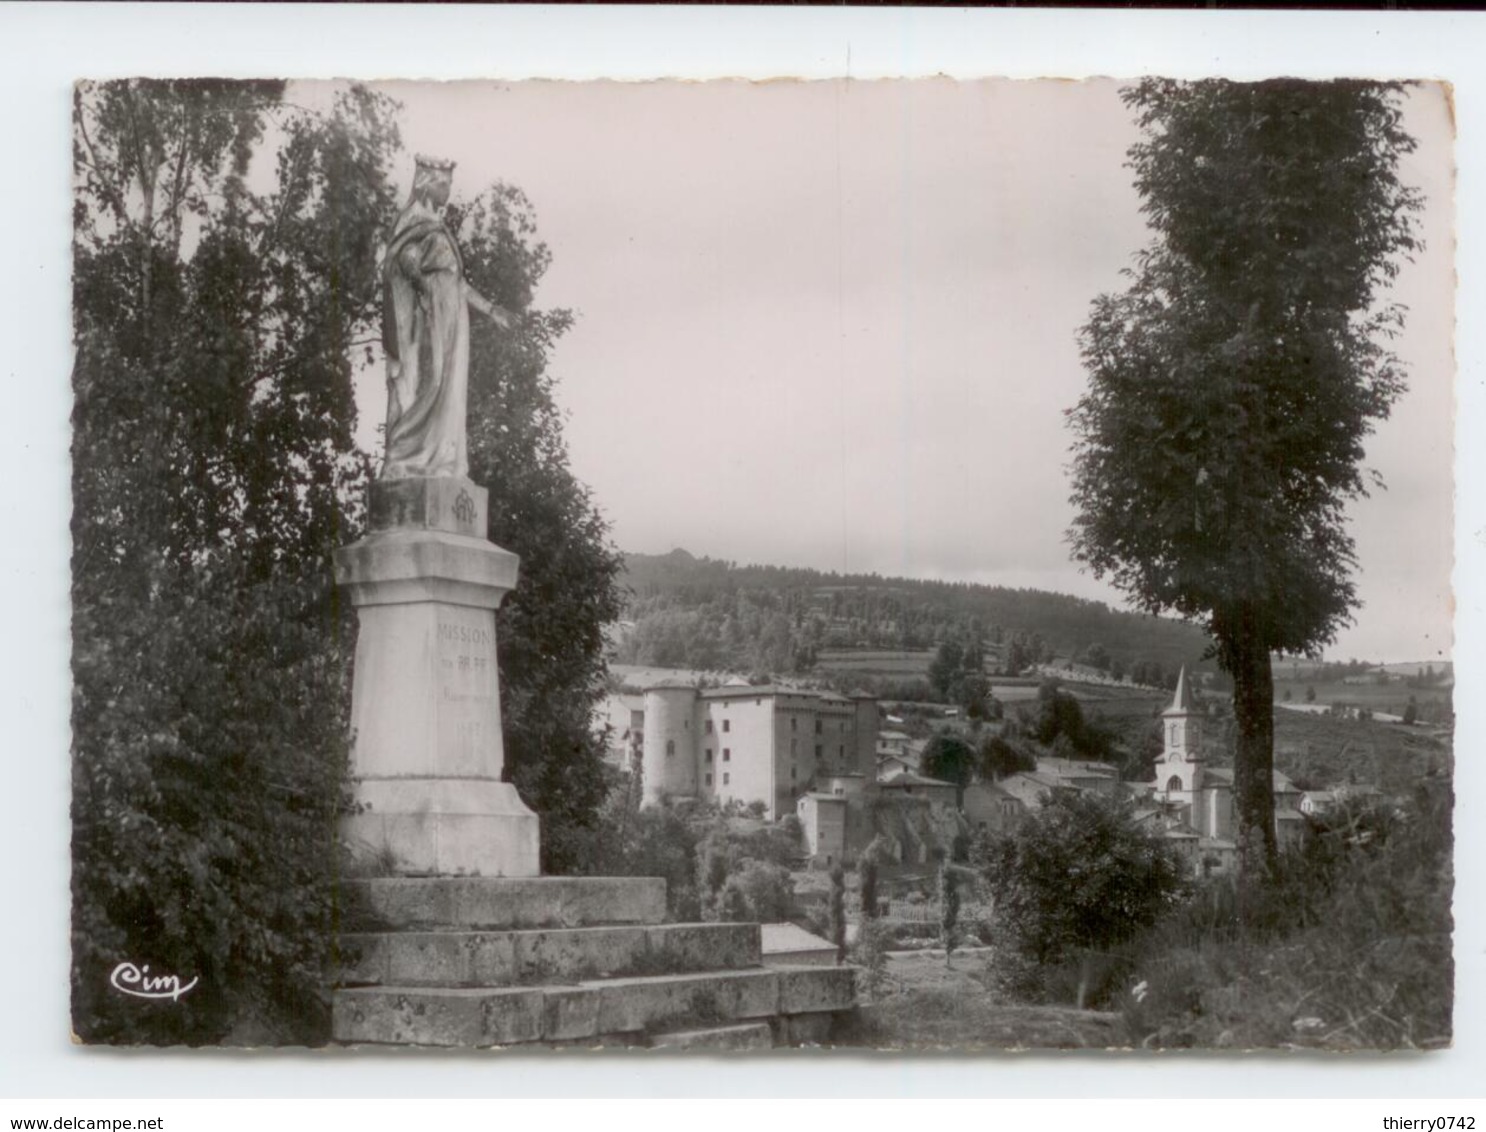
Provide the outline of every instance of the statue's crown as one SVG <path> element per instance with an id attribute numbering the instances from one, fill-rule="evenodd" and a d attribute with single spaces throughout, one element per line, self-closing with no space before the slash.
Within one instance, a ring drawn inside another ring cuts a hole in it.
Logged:
<path id="1" fill-rule="evenodd" d="M 415 158 L 415 164 L 417 168 L 446 173 L 452 173 L 456 163 L 452 160 L 443 159 L 421 154 L 417 154 Z"/>

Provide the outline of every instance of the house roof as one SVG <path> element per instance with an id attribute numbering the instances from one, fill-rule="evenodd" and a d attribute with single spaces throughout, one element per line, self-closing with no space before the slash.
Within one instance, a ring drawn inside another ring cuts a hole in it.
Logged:
<path id="1" fill-rule="evenodd" d="M 926 777 L 905 769 L 897 772 L 879 780 L 879 786 L 896 787 L 920 786 L 954 788 L 955 784 Z"/>
<path id="2" fill-rule="evenodd" d="M 998 797 L 1015 799 L 1015 796 L 996 783 L 986 782 L 979 782 L 967 786 L 965 790 L 967 797 L 974 794 L 985 794 Z"/>
<path id="3" fill-rule="evenodd" d="M 822 690 L 814 690 L 775 684 L 760 685 L 730 684 L 722 687 L 705 689 L 700 694 L 703 699 L 724 699 L 778 697 L 792 697 L 839 703 L 846 703 L 850 702 L 847 698 L 836 693 Z"/>
<path id="4" fill-rule="evenodd" d="M 1116 777 L 1119 771 L 1113 765 L 1097 762 L 1044 756 L 1037 759 L 1037 773 L 1069 777 L 1090 777 L 1099 778 Z"/>
<path id="5" fill-rule="evenodd" d="M 642 690 L 647 693 L 652 691 L 677 690 L 696 691 L 696 684 L 674 677 L 662 679 L 646 684 Z"/>

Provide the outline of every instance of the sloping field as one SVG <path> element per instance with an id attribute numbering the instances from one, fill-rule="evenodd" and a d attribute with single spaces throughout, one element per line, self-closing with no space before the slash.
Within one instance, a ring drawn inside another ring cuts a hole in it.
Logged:
<path id="1" fill-rule="evenodd" d="M 819 670 L 902 679 L 925 678 L 934 655 L 932 650 L 874 650 L 826 649 L 817 653 L 817 666 Z"/>

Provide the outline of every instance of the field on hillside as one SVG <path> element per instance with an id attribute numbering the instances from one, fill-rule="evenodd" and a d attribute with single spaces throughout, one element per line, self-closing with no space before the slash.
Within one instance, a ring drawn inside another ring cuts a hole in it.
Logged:
<path id="1" fill-rule="evenodd" d="M 1361 708 L 1401 716 L 1412 696 L 1415 700 L 1423 718 L 1434 718 L 1438 711 L 1449 712 L 1452 708 L 1452 688 L 1436 686 L 1415 688 L 1402 681 L 1385 684 L 1345 684 L 1339 681 L 1317 683 L 1305 680 L 1281 679 L 1277 665 L 1275 685 L 1276 703 L 1282 702 L 1287 690 L 1293 703 L 1307 703 L 1308 688 L 1315 691 L 1314 703 Z"/>
<path id="2" fill-rule="evenodd" d="M 1422 727 L 1277 711 L 1275 719 L 1275 766 L 1303 787 L 1320 788 L 1352 782 L 1374 785 L 1389 795 L 1408 795 L 1422 779 L 1448 776 L 1454 769 L 1449 741 Z"/>
<path id="3" fill-rule="evenodd" d="M 898 679 L 927 678 L 929 666 L 935 654 L 933 650 L 822 649 L 817 653 L 816 664 L 817 671 Z"/>

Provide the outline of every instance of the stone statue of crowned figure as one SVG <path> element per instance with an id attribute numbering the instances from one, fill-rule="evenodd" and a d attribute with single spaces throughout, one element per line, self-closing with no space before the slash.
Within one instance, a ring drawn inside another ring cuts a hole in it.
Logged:
<path id="1" fill-rule="evenodd" d="M 503 329 L 511 329 L 515 316 L 479 294 L 467 281 L 458 244 L 443 220 L 443 210 L 449 200 L 454 163 L 420 155 L 417 159 L 412 192 L 392 228 L 383 266 L 384 292 L 383 344 L 386 356 L 388 399 L 384 480 L 416 476 L 467 476 L 468 469 L 466 439 L 470 309 L 485 315 Z"/>
<path id="2" fill-rule="evenodd" d="M 343 831 L 356 856 L 392 875 L 536 876 L 539 821 L 502 777 L 504 760 L 494 613 L 517 580 L 519 558 L 488 541 L 487 491 L 468 479 L 467 424 L 471 308 L 509 330 L 516 318 L 478 293 L 465 278 L 463 258 L 442 214 L 450 195 L 454 163 L 421 156 L 416 159 L 412 193 L 390 229 L 383 271 L 388 408 L 384 467 L 369 487 L 366 536 L 336 553 L 336 580 L 358 610 L 358 632 L 353 679 L 351 776 L 357 811 L 344 820 Z"/>

